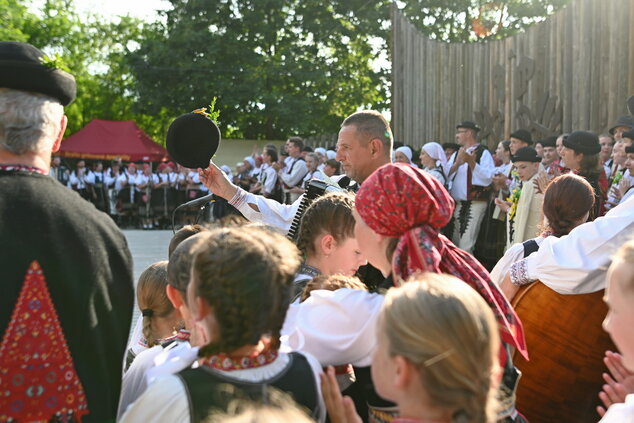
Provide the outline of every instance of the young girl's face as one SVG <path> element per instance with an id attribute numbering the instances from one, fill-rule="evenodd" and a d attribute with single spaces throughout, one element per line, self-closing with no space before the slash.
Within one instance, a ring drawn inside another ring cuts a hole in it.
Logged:
<path id="1" fill-rule="evenodd" d="M 634 371 L 634 332 L 632 328 L 634 325 L 634 290 L 631 286 L 631 280 L 634 273 L 634 265 L 622 262 L 617 262 L 612 264 L 608 272 L 608 283 L 605 299 L 609 307 L 609 311 L 603 323 L 603 327 L 609 334 L 620 352 L 624 358 L 624 364 L 630 371 Z"/>
<path id="2" fill-rule="evenodd" d="M 359 249 L 359 245 L 355 237 L 349 237 L 337 243 L 329 258 L 329 263 L 331 270 L 331 274 L 342 274 L 346 276 L 353 276 L 360 266 L 367 264 L 367 261 Z"/>
<path id="3" fill-rule="evenodd" d="M 377 234 L 365 223 L 355 209 L 353 213 L 355 221 L 355 237 L 362 252 L 365 256 L 369 263 L 378 269 L 386 276 L 391 272 L 391 264 L 387 259 L 385 246 L 382 242 L 381 236 Z"/>
<path id="4" fill-rule="evenodd" d="M 306 159 L 306 163 L 308 170 L 312 172 L 316 170 L 318 166 L 318 163 L 313 156 L 307 156 Z"/>
<path id="5" fill-rule="evenodd" d="M 407 156 L 403 153 L 399 151 L 395 153 L 395 162 L 399 162 L 408 164 L 410 161 Z"/>

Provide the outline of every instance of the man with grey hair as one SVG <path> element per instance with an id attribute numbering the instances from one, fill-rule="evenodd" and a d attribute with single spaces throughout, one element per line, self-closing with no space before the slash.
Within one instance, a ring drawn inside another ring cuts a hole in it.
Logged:
<path id="1" fill-rule="evenodd" d="M 11 421 L 52 420 L 115 421 L 121 379 L 122 359 L 130 326 L 133 303 L 133 293 L 131 257 L 125 238 L 109 217 L 49 175 L 51 154 L 59 149 L 67 122 L 63 108 L 75 98 L 76 88 L 74 76 L 58 68 L 58 60 L 49 58 L 31 44 L 0 41 L 0 193 L 0 231 L 2 238 L 0 245 L 0 331 L 3 335 L 0 362 L 4 393 L 0 399 L 0 410 Z"/>

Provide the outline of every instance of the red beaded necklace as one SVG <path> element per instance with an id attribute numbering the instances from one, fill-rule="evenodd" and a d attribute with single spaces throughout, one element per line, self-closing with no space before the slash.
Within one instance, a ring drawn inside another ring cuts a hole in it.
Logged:
<path id="1" fill-rule="evenodd" d="M 267 346 L 263 351 L 257 352 L 244 356 L 230 356 L 227 354 L 221 353 L 200 359 L 200 364 L 205 366 L 224 371 L 228 371 L 250 369 L 260 367 L 271 363 L 276 360 L 279 354 L 277 350 L 269 349 Z"/>

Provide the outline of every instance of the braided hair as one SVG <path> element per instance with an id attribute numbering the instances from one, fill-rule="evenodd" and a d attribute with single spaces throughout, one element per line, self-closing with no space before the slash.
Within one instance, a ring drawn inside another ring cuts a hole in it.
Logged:
<path id="1" fill-rule="evenodd" d="M 295 246 L 283 236 L 266 229 L 251 226 L 247 227 L 221 228 L 210 231 L 209 237 L 194 253 L 192 268 L 192 281 L 194 294 L 204 300 L 212 309 L 217 325 L 217 333 L 213 334 L 210 343 L 200 348 L 199 355 L 205 357 L 223 352 L 228 353 L 243 346 L 257 344 L 262 337 L 268 335 L 271 339 L 271 348 L 275 349 L 279 348 L 279 337 L 289 304 L 292 281 L 300 263 L 298 252 Z"/>
<path id="2" fill-rule="evenodd" d="M 318 236 L 325 234 L 331 234 L 337 243 L 354 236 L 354 227 L 355 223 L 352 211 L 354 207 L 354 194 L 347 192 L 336 192 L 329 193 L 314 200 L 306 210 L 301 220 L 297 245 L 300 250 L 305 257 L 315 253 L 315 241 Z"/>
<path id="3" fill-rule="evenodd" d="M 166 317 L 171 314 L 175 310 L 166 293 L 167 279 L 167 261 L 159 261 L 146 268 L 140 276 L 137 286 L 137 303 L 142 312 L 143 322 L 142 332 L 149 348 L 154 346 L 158 337 L 156 334 L 152 324 L 155 318 L 161 318 Z"/>

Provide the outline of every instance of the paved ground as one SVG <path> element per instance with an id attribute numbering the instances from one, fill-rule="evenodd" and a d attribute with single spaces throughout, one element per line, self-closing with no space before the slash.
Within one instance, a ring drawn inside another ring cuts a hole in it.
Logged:
<path id="1" fill-rule="evenodd" d="M 168 246 L 172 236 L 172 230 L 152 230 L 148 231 L 138 230 L 122 230 L 126 237 L 133 257 L 134 277 L 135 287 L 141 273 L 151 264 L 157 261 L 168 259 Z M 132 323 L 135 324 L 140 314 L 139 308 L 135 306 Z"/>

